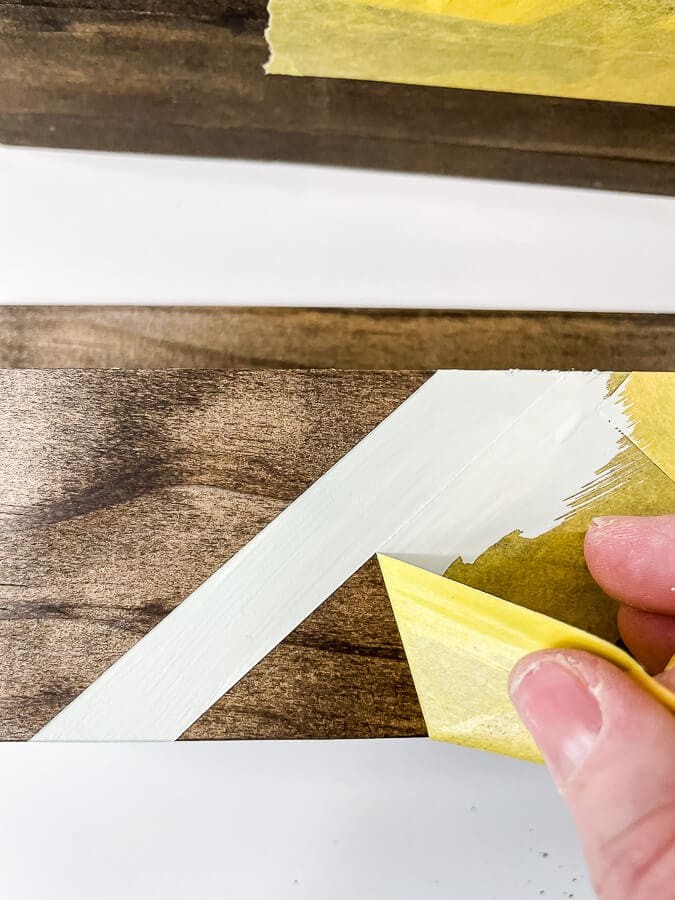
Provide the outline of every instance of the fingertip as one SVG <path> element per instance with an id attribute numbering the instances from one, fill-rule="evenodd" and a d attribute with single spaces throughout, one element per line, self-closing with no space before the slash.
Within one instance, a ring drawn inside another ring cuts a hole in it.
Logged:
<path id="1" fill-rule="evenodd" d="M 589 670 L 594 659 L 584 660 L 585 654 L 572 651 L 555 650 L 533 654 L 521 661 L 514 672 L 511 687 L 511 698 L 523 722 L 530 732 L 542 753 L 557 784 L 561 790 L 580 767 L 593 748 L 601 729 L 602 721 L 601 709 L 592 687 L 594 678 Z"/>
<path id="2" fill-rule="evenodd" d="M 675 615 L 675 514 L 652 517 L 628 516 L 612 516 L 595 518 L 586 532 L 584 550 L 587 565 L 594 579 L 606 593 L 625 604 L 652 612 Z"/>
<path id="3" fill-rule="evenodd" d="M 537 669 L 543 664 L 554 659 L 555 657 L 560 655 L 561 651 L 557 649 L 546 649 L 530 653 L 522 658 L 515 664 L 510 673 L 508 686 L 510 699 L 515 703 L 517 698 L 518 690 L 525 676 L 532 671 Z"/>
<path id="4" fill-rule="evenodd" d="M 550 770 L 580 829 L 593 880 L 601 897 L 637 899 L 669 896 L 675 853 L 675 812 L 668 798 L 675 795 L 675 771 L 671 763 L 675 745 L 675 719 L 668 710 L 627 675 L 605 660 L 585 652 L 562 649 L 533 654 L 521 660 L 512 673 L 512 697 L 524 721 L 544 755 Z"/>
<path id="5" fill-rule="evenodd" d="M 586 672 L 587 677 L 592 677 L 591 673 L 596 664 L 602 661 L 596 656 L 586 651 L 563 648 L 550 648 L 533 652 L 521 658 L 512 668 L 509 679 L 509 695 L 513 701 L 525 676 L 540 669 L 546 664 L 555 663 Z"/>
<path id="6" fill-rule="evenodd" d="M 580 751 L 590 752 L 594 742 L 590 738 L 599 736 L 598 713 L 602 721 L 602 734 L 611 740 L 618 740 L 622 732 L 626 738 L 631 737 L 631 724 L 643 718 L 646 710 L 655 723 L 663 717 L 675 725 L 670 712 L 635 683 L 628 675 L 606 660 L 586 651 L 561 648 L 535 652 L 525 657 L 515 666 L 511 674 L 509 694 L 519 714 L 545 756 L 558 785 L 562 789 L 581 762 Z M 568 759 L 561 758 L 560 753 L 568 753 Z M 637 735 L 645 731 L 642 723 Z"/>

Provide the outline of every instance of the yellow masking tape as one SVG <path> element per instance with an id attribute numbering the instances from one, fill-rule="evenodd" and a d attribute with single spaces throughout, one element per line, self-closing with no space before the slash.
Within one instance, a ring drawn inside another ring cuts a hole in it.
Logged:
<path id="1" fill-rule="evenodd" d="M 631 425 L 630 432 L 630 440 L 671 479 L 675 482 L 675 373 L 656 373 L 634 372 L 624 381 L 618 390 L 617 395 L 622 401 Z M 675 504 L 671 508 L 675 512 Z"/>
<path id="2" fill-rule="evenodd" d="M 540 762 L 541 755 L 519 718 L 508 696 L 508 676 L 515 663 L 527 654 L 541 649 L 570 648 L 591 652 L 621 668 L 668 708 L 675 713 L 675 695 L 649 676 L 633 658 L 613 644 L 573 626 L 392 558 L 379 556 L 379 562 L 409 663 L 430 737 Z"/>
<path id="3" fill-rule="evenodd" d="M 267 34 L 271 52 L 268 73 L 335 77 L 669 105 L 675 105 L 675 34 L 672 12 L 658 0 L 483 0 L 269 0 L 270 24 Z"/>
<path id="4" fill-rule="evenodd" d="M 376 0 L 375 4 L 367 0 L 350 0 L 354 3 L 362 3 L 384 8 L 392 8 L 410 12 L 417 12 L 429 15 L 443 15 L 494 24 L 515 25 L 528 24 L 558 13 L 580 4 L 581 0 Z"/>

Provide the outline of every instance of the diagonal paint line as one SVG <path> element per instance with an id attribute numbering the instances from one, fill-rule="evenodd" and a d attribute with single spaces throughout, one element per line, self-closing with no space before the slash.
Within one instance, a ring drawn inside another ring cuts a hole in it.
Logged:
<path id="1" fill-rule="evenodd" d="M 458 438 L 456 422 L 447 416 L 448 409 L 460 410 L 459 419 L 473 417 L 476 403 L 485 406 L 496 391 L 494 377 L 486 373 L 439 372 L 426 383 L 119 660 L 35 736 L 37 740 L 175 739 L 364 563 L 402 523 L 426 503 L 448 471 L 462 467 L 495 432 L 503 429 L 542 391 L 541 381 L 527 373 L 503 385 L 501 410 L 495 418 L 488 417 Z"/>
<path id="2" fill-rule="evenodd" d="M 400 524 L 412 521 L 421 510 L 429 510 L 440 490 L 455 473 L 466 470 L 486 448 L 497 448 L 496 436 L 507 433 L 528 408 L 539 410 L 538 402 L 545 396 L 547 408 L 554 412 L 567 391 L 576 396 L 604 377 L 595 373 L 487 372 L 438 371 L 416 392 L 92 684 L 33 738 L 39 740 L 174 740 L 282 640 L 392 537 L 406 533 Z M 549 434 L 551 419 L 532 414 L 529 429 Z M 603 426 L 617 434 L 605 419 Z"/>

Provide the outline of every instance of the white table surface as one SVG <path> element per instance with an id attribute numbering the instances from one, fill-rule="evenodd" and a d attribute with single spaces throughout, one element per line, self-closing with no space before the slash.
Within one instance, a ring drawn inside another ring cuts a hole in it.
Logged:
<path id="1" fill-rule="evenodd" d="M 295 166 L 0 148 L 0 302 L 198 302 L 675 311 L 675 203 L 672 199 L 428 177 Z M 542 767 L 423 740 L 359 742 L 248 742 L 153 745 L 0 745 L 0 896 L 9 900 L 222 900 L 345 900 L 452 898 L 456 900 L 587 900 L 592 896 L 571 822 Z"/>
<path id="2" fill-rule="evenodd" d="M 161 745 L 1 745 L 0 756 L 0 896 L 12 900 L 248 900 L 502 900 L 586 900 L 592 897 L 572 826 L 543 767 L 420 739 L 380 741 L 185 743 Z"/>
<path id="3" fill-rule="evenodd" d="M 207 302 L 409 306 L 670 311 L 675 308 L 675 202 L 668 198 L 424 176 L 274 164 L 0 148 L 0 302 Z"/>

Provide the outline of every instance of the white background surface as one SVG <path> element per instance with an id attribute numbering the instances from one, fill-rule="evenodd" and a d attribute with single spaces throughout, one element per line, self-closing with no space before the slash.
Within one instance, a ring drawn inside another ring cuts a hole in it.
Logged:
<path id="1" fill-rule="evenodd" d="M 675 201 L 670 199 L 310 167 L 0 149 L 0 302 L 220 302 L 674 311 Z M 450 746 L 413 740 L 377 742 L 222 743 L 153 745 L 0 745 L 0 897 L 9 900 L 259 900 L 380 900 L 492 900 L 587 900 L 592 896 L 572 826 L 543 768 Z"/>
<path id="2" fill-rule="evenodd" d="M 675 309 L 675 204 L 668 198 L 303 166 L 0 148 L 0 302 L 208 302 L 579 309 L 666 311 Z"/>
<path id="3" fill-rule="evenodd" d="M 425 740 L 139 745 L 6 745 L 0 748 L 0 868 L 3 900 L 223 900 L 525 900 L 587 900 L 591 895 L 573 829 L 543 767 Z"/>

